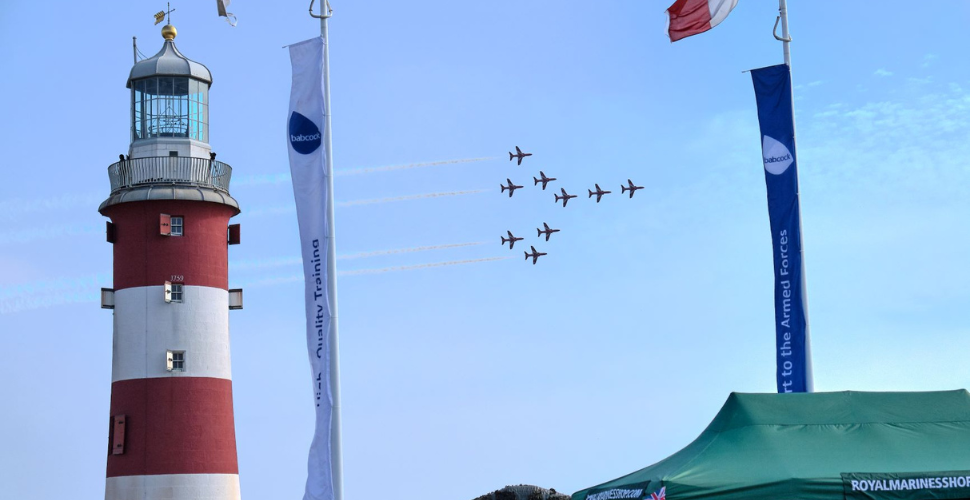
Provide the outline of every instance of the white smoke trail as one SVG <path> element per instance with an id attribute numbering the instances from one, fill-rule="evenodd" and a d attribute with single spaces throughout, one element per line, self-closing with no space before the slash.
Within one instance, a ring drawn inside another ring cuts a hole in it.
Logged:
<path id="1" fill-rule="evenodd" d="M 376 204 L 401 201 L 406 201 L 429 198 L 456 196 L 486 192 L 487 190 L 477 189 L 479 190 L 472 190 L 432 193 L 373 199 L 342 201 L 335 201 L 335 207 L 341 208 L 364 205 Z M 247 215 L 252 216 L 282 215 L 295 212 L 296 209 L 294 204 L 283 205 L 264 207 L 257 207 L 246 212 Z"/>
<path id="2" fill-rule="evenodd" d="M 483 157 L 477 158 L 450 160 L 399 165 L 363 168 L 343 169 L 335 171 L 335 176 L 348 175 L 354 175 L 410 169 L 424 167 L 443 165 L 468 163 L 492 160 L 496 158 L 493 157 Z"/>
<path id="3" fill-rule="evenodd" d="M 335 207 L 344 207 L 364 205 L 384 203 L 400 201 L 406 201 L 420 199 L 463 195 L 481 193 L 487 190 L 478 189 L 478 190 L 457 191 L 432 193 L 394 197 L 374 199 L 348 201 L 335 203 Z"/>
<path id="4" fill-rule="evenodd" d="M 384 250 L 338 255 L 337 260 L 345 260 L 417 252 L 482 245 L 487 242 L 470 242 L 466 243 L 461 243 L 426 246 Z M 302 264 L 301 256 L 290 256 L 265 259 L 241 260 L 229 261 L 229 267 L 231 271 L 237 271 L 263 269 L 277 267 L 294 266 L 298 266 Z"/>
<path id="5" fill-rule="evenodd" d="M 96 289 L 92 289 L 62 292 L 55 294 L 15 297 L 10 299 L 0 300 L 0 316 L 36 309 L 43 309 L 61 305 L 77 303 L 97 303 L 100 299 L 100 288 Z"/>
<path id="6" fill-rule="evenodd" d="M 57 197 L 28 200 L 15 198 L 6 200 L 0 200 L 0 221 L 17 220 L 25 214 L 44 211 L 71 209 L 81 207 L 96 207 L 105 199 L 106 195 L 86 194 L 82 195 L 68 195 Z M 334 175 L 338 176 L 349 175 L 356 175 L 444 165 L 460 164 L 492 160 L 496 157 L 480 157 L 478 158 L 458 159 L 385 166 L 342 169 L 336 169 Z M 232 187 L 236 187 L 287 184 L 291 182 L 291 175 L 286 173 L 235 176 L 232 182 Z"/>
<path id="7" fill-rule="evenodd" d="M 433 263 L 390 267 L 375 269 L 364 269 L 356 270 L 338 271 L 338 276 L 347 276 L 360 275 L 379 274 L 389 272 L 421 269 L 448 266 L 512 259 L 516 257 L 507 256 L 505 257 L 497 257 L 474 259 Z"/>
<path id="8" fill-rule="evenodd" d="M 4 315 L 74 303 L 97 303 L 100 299 L 100 288 L 104 285 L 110 285 L 112 281 L 110 274 L 99 274 L 86 277 L 43 281 L 0 287 L 0 315 Z M 347 276 L 380 274 L 389 272 L 414 270 L 512 259 L 517 257 L 505 256 L 501 257 L 482 258 L 381 268 L 338 271 L 338 276 Z M 273 277 L 251 282 L 243 283 L 243 287 L 256 287 L 297 282 L 302 282 L 305 277 L 301 274 Z M 380 254 L 379 252 L 369 252 L 361 255 Z M 393 250 L 386 252 L 395 253 L 399 251 Z M 293 259 L 295 263 L 299 263 L 299 259 Z M 472 245 L 481 243 L 460 244 Z M 406 252 L 411 249 L 401 249 Z"/>
<path id="9" fill-rule="evenodd" d="M 0 233 L 0 246 L 27 243 L 36 240 L 42 239 L 61 238 L 67 236 L 92 235 L 105 232 L 104 225 L 64 225 L 56 226 L 46 225 L 44 226 L 16 230 Z"/>
<path id="10" fill-rule="evenodd" d="M 89 195 L 69 195 L 57 197 L 31 200 L 17 199 L 4 200 L 0 201 L 0 220 L 18 220 L 25 214 L 44 211 L 71 209 L 81 207 L 96 208 L 107 196 Z"/>
<path id="11" fill-rule="evenodd" d="M 249 216 L 267 216 L 282 215 L 294 213 L 296 209 L 295 204 L 291 203 L 292 204 L 264 207 L 260 207 L 258 206 L 252 209 L 246 210 L 244 213 Z"/>
<path id="12" fill-rule="evenodd" d="M 417 247 L 398 249 L 364 252 L 352 254 L 338 255 L 337 260 L 364 258 L 377 256 L 417 252 L 442 249 L 475 246 L 486 244 L 486 242 L 471 242 L 467 243 L 459 243 Z"/>
<path id="13" fill-rule="evenodd" d="M 0 315 L 70 303 L 89 302 L 96 302 L 100 300 L 100 287 L 111 285 L 112 279 L 110 274 L 101 273 L 77 278 L 64 278 L 52 280 L 44 280 L 0 287 Z"/>
<path id="14" fill-rule="evenodd" d="M 293 266 L 298 266 L 303 262 L 300 256 L 292 256 L 290 257 L 281 257 L 265 259 L 236 260 L 229 262 L 229 271 L 235 271 L 255 270 L 278 267 Z"/>
<path id="15" fill-rule="evenodd" d="M 231 187 L 259 186 L 266 185 L 289 184 L 291 181 L 291 175 L 288 173 L 278 173 L 274 174 L 259 174 L 240 176 L 234 177 L 231 182 Z"/>
<path id="16" fill-rule="evenodd" d="M 338 276 L 348 276 L 378 274 L 396 271 L 403 271 L 448 266 L 513 259 L 517 257 L 506 256 L 508 257 L 498 257 L 452 261 L 382 268 L 338 271 Z M 303 282 L 305 277 L 301 274 L 293 274 L 293 275 L 273 277 L 251 282 L 244 283 L 244 286 L 249 288 L 299 282 Z"/>
<path id="17" fill-rule="evenodd" d="M 481 157 L 475 158 L 447 160 L 375 167 L 367 167 L 343 169 L 335 169 L 334 176 L 357 175 L 434 166 L 458 164 L 486 161 L 496 159 L 493 157 Z M 292 182 L 290 173 L 277 173 L 275 174 L 270 174 L 239 176 L 233 179 L 233 187 L 283 184 Z"/>

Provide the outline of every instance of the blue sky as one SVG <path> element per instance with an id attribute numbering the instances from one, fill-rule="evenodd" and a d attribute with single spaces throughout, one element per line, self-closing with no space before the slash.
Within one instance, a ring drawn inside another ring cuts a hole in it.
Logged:
<path id="1" fill-rule="evenodd" d="M 657 462 L 697 437 L 731 391 L 774 392 L 774 355 L 771 248 L 753 90 L 746 69 L 781 63 L 781 44 L 770 37 L 777 4 L 744 0 L 723 24 L 705 34 L 670 44 L 663 34 L 665 2 L 338 2 L 330 24 L 338 260 L 345 489 L 348 499 L 423 492 L 431 499 L 471 498 L 508 484 L 529 483 L 571 492 Z M 817 390 L 936 390 L 968 387 L 969 224 L 970 68 L 965 64 L 970 3 L 936 1 L 931 20 L 906 2 L 789 1 L 810 322 Z M 0 327 L 7 378 L 0 386 L 0 469 L 10 498 L 99 497 L 103 492 L 111 359 L 111 312 L 98 308 L 98 289 L 111 284 L 111 252 L 97 207 L 110 191 L 105 170 L 129 144 L 129 94 L 124 85 L 132 62 L 131 36 L 150 57 L 163 42 L 151 17 L 163 4 L 93 2 L 6 2 L 0 8 L 4 103 L 0 131 L 7 182 L 0 184 Z M 307 2 L 239 2 L 230 8 L 240 19 L 235 29 L 216 17 L 213 5 L 173 4 L 179 50 L 212 70 L 210 144 L 234 170 L 232 193 L 240 201 L 243 244 L 230 248 L 230 286 L 245 288 L 246 309 L 230 314 L 237 444 L 245 498 L 300 498 L 313 422 L 295 213 L 284 138 L 290 71 L 285 45 L 317 35 L 318 24 L 306 16 Z M 646 187 L 631 200 L 614 193 L 598 204 L 580 197 L 564 209 L 527 181 L 541 170 L 560 179 L 549 186 L 583 194 L 595 183 L 615 191 L 627 177 Z M 524 262 L 517 248 L 525 242 L 549 253 L 534 266 Z M 544 221 L 563 230 L 540 245 L 532 232 Z M 511 251 L 498 245 L 506 229 L 529 238 Z M 533 153 L 519 168 L 504 157 L 516 144 Z M 455 192 L 466 194 L 362 204 L 358 201 Z M 497 187 L 507 178 L 527 187 L 509 199 Z M 393 268 L 501 257 L 509 259 L 403 270 Z M 474 160 L 391 170 L 380 168 L 451 161 Z"/>

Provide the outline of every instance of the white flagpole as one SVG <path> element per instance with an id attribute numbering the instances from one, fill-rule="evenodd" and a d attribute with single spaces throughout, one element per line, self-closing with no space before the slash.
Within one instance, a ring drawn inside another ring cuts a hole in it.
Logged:
<path id="1" fill-rule="evenodd" d="M 806 385 L 807 392 L 814 392 L 814 380 L 812 362 L 810 334 L 808 310 L 806 268 L 804 246 L 804 232 L 802 226 L 800 195 L 800 179 L 796 196 L 799 201 L 798 221 L 799 227 L 799 251 L 801 258 L 801 291 L 802 307 L 805 323 L 805 341 Z M 783 43 L 784 62 L 792 72 L 790 48 L 791 38 L 789 34 L 787 0 L 779 0 L 779 17 L 782 28 L 782 37 L 774 36 Z M 794 109 L 793 82 L 792 85 L 792 109 L 793 131 L 795 126 L 794 121 Z M 800 167 L 796 172 L 796 176 L 799 176 Z M 797 145 L 797 135 L 795 141 Z"/>
<path id="2" fill-rule="evenodd" d="M 327 237 L 328 292 L 331 315 L 328 341 L 331 355 L 330 374 L 332 400 L 331 460 L 334 500 L 343 500 L 341 437 L 339 366 L 337 322 L 337 304 L 335 230 L 331 119 L 329 60 L 328 20 L 333 14 L 328 0 L 323 0 L 320 16 L 313 14 L 313 1 L 310 5 L 310 15 L 320 19 L 320 32 L 324 42 L 323 53 L 324 123 L 323 139 L 325 155 L 325 165 L 327 176 L 327 197 L 326 216 L 328 231 Z"/>

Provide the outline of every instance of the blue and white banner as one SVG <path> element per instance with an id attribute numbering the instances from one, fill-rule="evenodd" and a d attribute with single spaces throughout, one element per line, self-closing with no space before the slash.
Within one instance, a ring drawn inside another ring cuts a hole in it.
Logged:
<path id="1" fill-rule="evenodd" d="M 328 175 L 323 130 L 326 123 L 323 74 L 324 54 L 324 39 L 318 37 L 289 46 L 292 68 L 292 83 L 288 119 L 287 136 L 291 173 L 299 225 L 305 281 L 306 331 L 316 410 L 316 426 L 309 453 L 308 472 L 304 500 L 331 500 L 335 497 L 332 456 L 333 398 L 331 387 L 331 367 L 330 336 L 332 312 L 330 308 L 330 291 L 328 287 L 328 222 L 326 214 Z"/>
<path id="2" fill-rule="evenodd" d="M 751 71 L 757 102 L 762 144 L 770 223 L 773 246 L 775 286 L 776 367 L 778 392 L 813 392 L 810 346 L 806 315 L 798 189 L 790 67 L 783 64 Z"/>

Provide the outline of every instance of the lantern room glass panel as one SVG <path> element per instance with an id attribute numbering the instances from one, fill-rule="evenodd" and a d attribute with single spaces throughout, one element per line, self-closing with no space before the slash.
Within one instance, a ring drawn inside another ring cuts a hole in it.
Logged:
<path id="1" fill-rule="evenodd" d="M 132 83 L 132 141 L 162 137 L 172 137 L 187 138 L 207 143 L 208 133 L 208 84 L 186 77 L 175 77 L 160 76 L 141 79 Z"/>

